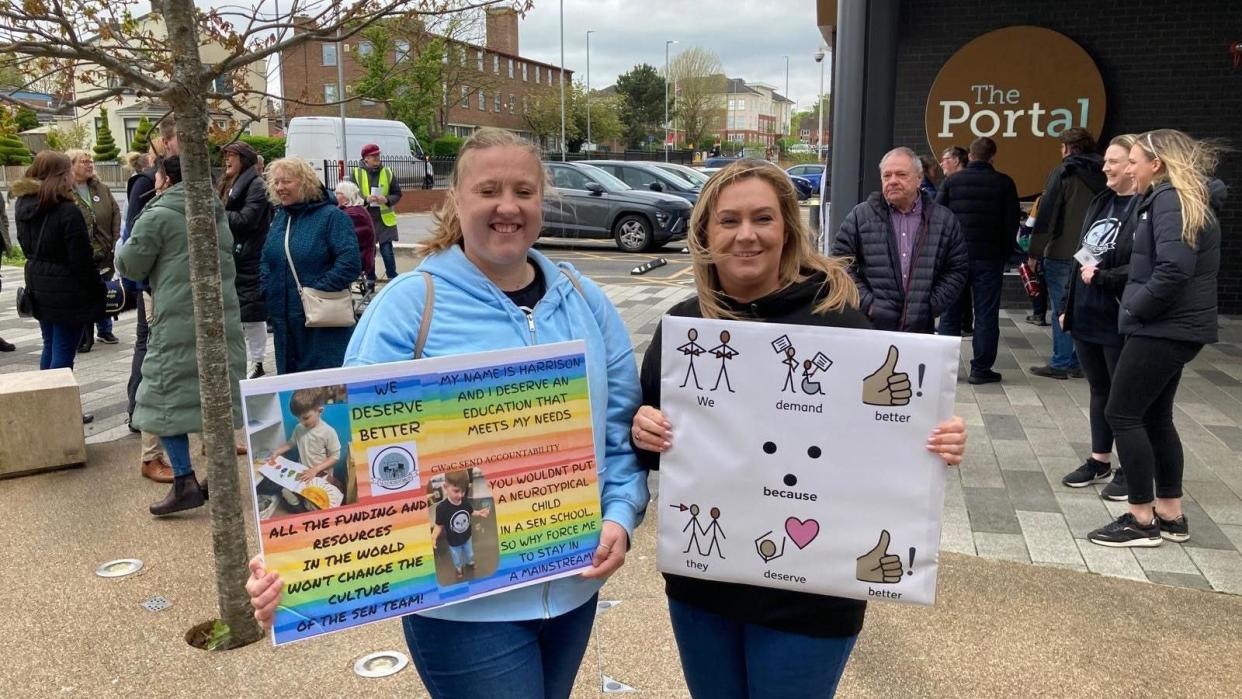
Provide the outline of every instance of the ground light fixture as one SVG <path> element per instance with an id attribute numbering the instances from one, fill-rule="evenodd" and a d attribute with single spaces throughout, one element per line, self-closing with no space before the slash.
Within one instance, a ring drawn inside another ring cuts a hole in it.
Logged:
<path id="1" fill-rule="evenodd" d="M 101 564 L 96 568 L 95 572 L 97 576 L 105 578 L 118 578 L 127 576 L 136 573 L 142 569 L 144 564 L 140 559 L 120 559 L 107 562 Z"/>
<path id="2" fill-rule="evenodd" d="M 388 650 L 371 653 L 360 658 L 354 663 L 354 670 L 357 675 L 367 678 L 381 678 L 393 675 L 404 669 L 409 663 L 408 657 L 401 652 Z"/>

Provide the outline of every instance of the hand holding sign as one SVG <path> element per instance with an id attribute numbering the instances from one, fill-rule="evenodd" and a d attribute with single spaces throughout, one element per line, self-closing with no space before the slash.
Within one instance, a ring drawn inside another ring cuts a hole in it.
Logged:
<path id="1" fill-rule="evenodd" d="M 884 583 L 888 584 L 900 582 L 903 571 L 900 557 L 888 552 L 891 536 L 887 529 L 881 531 L 878 543 L 873 549 L 857 559 L 856 577 L 859 581 L 871 583 Z"/>
<path id="2" fill-rule="evenodd" d="M 908 374 L 896 371 L 899 353 L 895 345 L 890 345 L 884 364 L 873 373 L 863 380 L 862 400 L 864 404 L 880 406 L 903 406 L 909 404 L 912 393 L 912 388 Z"/>

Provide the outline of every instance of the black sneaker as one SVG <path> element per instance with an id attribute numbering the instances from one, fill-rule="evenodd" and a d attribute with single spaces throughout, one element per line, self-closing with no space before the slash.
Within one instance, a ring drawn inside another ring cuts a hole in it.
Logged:
<path id="1" fill-rule="evenodd" d="M 97 335 L 97 341 L 103 344 L 113 345 L 119 343 L 119 339 L 112 333 L 101 333 Z"/>
<path id="2" fill-rule="evenodd" d="M 1084 373 L 1080 367 L 1075 367 L 1067 371 L 1068 377 L 1078 379 L 1084 378 Z"/>
<path id="3" fill-rule="evenodd" d="M 968 382 L 973 385 L 977 385 L 993 383 L 1002 381 L 1002 375 L 996 371 L 987 370 L 979 372 L 971 372 L 968 378 Z"/>
<path id="4" fill-rule="evenodd" d="M 1139 522 L 1131 513 L 1127 512 L 1111 523 L 1089 533 L 1087 539 L 1093 543 L 1104 546 L 1113 547 L 1158 547 L 1162 542 L 1161 531 L 1155 520 L 1145 525 Z"/>
<path id="5" fill-rule="evenodd" d="M 1189 540 L 1190 536 L 1186 517 L 1182 515 L 1172 520 L 1166 520 L 1156 514 L 1156 522 L 1159 529 L 1161 537 L 1166 540 L 1178 543 L 1183 543 Z"/>
<path id="6" fill-rule="evenodd" d="M 1055 368 L 1047 365 L 1038 366 L 1030 367 L 1029 371 L 1032 375 L 1049 378 L 1064 380 L 1070 376 L 1068 370 Z"/>
<path id="7" fill-rule="evenodd" d="M 1026 322 L 1035 325 L 1043 327 L 1049 325 L 1044 315 L 1028 314 L 1025 319 Z"/>
<path id="8" fill-rule="evenodd" d="M 1083 464 L 1062 479 L 1062 483 L 1069 487 L 1079 488 L 1108 480 L 1112 472 L 1111 466 L 1107 463 L 1097 461 L 1089 457 Z"/>
<path id="9" fill-rule="evenodd" d="M 1101 497 L 1108 500 L 1115 501 L 1125 501 L 1128 496 L 1128 487 L 1124 470 L 1118 467 L 1114 472 L 1112 481 L 1103 487 L 1101 491 Z"/>
<path id="10" fill-rule="evenodd" d="M 252 379 L 258 378 L 266 375 L 262 362 L 257 362 L 254 366 L 252 370 L 248 375 L 247 378 Z"/>

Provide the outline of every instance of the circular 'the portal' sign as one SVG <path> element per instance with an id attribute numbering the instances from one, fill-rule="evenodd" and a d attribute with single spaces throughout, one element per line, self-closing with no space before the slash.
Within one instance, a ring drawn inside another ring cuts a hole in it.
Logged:
<path id="1" fill-rule="evenodd" d="M 928 95 L 925 123 L 930 148 L 938 156 L 945 148 L 955 145 L 966 147 L 979 136 L 993 137 L 999 147 L 995 167 L 1014 178 L 1020 196 L 1041 193 L 1047 174 L 1061 160 L 1057 136 L 1070 127 L 1085 127 L 1098 139 L 1105 117 L 1105 89 L 1100 73 L 1090 56 L 1077 44 L 1060 33 L 1034 26 L 1014 26 L 990 32 L 969 42 L 954 54 L 940 71 Z"/>

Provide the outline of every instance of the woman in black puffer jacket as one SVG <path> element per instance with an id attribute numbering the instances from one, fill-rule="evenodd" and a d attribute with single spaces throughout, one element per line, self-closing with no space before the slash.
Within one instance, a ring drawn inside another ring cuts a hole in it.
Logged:
<path id="1" fill-rule="evenodd" d="M 16 199 L 15 216 L 19 242 L 26 257 L 25 280 L 27 293 L 31 294 L 34 316 L 39 322 L 43 339 L 43 349 L 40 361 L 40 369 L 72 368 L 84 327 L 104 317 L 105 286 L 98 273 L 85 221 L 76 204 L 70 178 L 70 161 L 63 153 L 43 150 L 34 160 L 22 179 L 13 183 L 11 190 Z"/>
<path id="2" fill-rule="evenodd" d="M 1183 451 L 1171 412 L 1183 367 L 1197 355 L 1203 345 L 1217 341 L 1217 279 L 1220 257 L 1220 224 L 1215 212 L 1224 203 L 1225 185 L 1211 179 L 1219 149 L 1174 130 L 1159 130 L 1140 135 L 1130 152 L 1128 173 L 1133 174 L 1140 197 L 1128 280 L 1121 300 L 1118 329 L 1126 338 L 1113 378 L 1106 413 L 1127 478 L 1129 511 L 1111 523 L 1087 535 L 1092 542 L 1112 547 L 1157 546 L 1164 540 L 1183 542 L 1191 538 L 1182 510 Z"/>
<path id="3" fill-rule="evenodd" d="M 226 171 L 219 184 L 218 193 L 227 213 L 234 242 L 233 256 L 237 271 L 236 288 L 241 306 L 241 317 L 246 339 L 247 360 L 252 366 L 247 377 L 254 378 L 265 374 L 262 362 L 265 354 L 267 341 L 266 322 L 267 317 L 264 296 L 260 281 L 260 260 L 272 217 L 272 209 L 268 199 L 264 179 L 260 176 L 256 165 L 258 156 L 252 147 L 244 142 L 237 141 L 222 148 Z"/>

